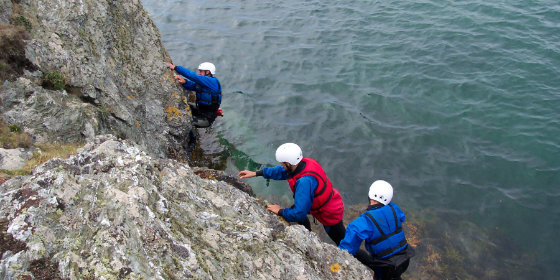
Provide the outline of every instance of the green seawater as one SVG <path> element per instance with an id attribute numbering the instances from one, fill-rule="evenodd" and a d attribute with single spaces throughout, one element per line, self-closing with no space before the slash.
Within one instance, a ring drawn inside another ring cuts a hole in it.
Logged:
<path id="1" fill-rule="evenodd" d="M 320 162 L 347 205 L 365 203 L 369 186 L 376 179 L 388 180 L 395 188 L 394 201 L 404 209 L 412 223 L 416 218 L 425 228 L 419 251 L 426 255 L 430 246 L 442 252 L 443 271 L 430 272 L 435 279 L 560 279 L 560 241 L 556 235 L 560 226 L 560 3 L 556 1 L 490 1 L 470 0 L 380 1 L 360 0 L 338 1 L 258 1 L 254 0 L 166 1 L 142 0 L 143 4 L 161 32 L 163 43 L 176 64 L 194 69 L 203 61 L 213 61 L 224 90 L 223 108 L 225 117 L 216 122 L 213 129 L 220 139 L 216 145 L 230 151 L 226 171 L 234 174 L 240 169 L 277 165 L 274 156 L 277 145 L 292 141 L 302 147 L 305 155 Z M 247 180 L 260 196 L 290 199 L 291 194 L 285 182 L 267 182 L 261 178 Z M 408 279 L 425 279 L 427 269 L 417 261 L 407 272 Z"/>

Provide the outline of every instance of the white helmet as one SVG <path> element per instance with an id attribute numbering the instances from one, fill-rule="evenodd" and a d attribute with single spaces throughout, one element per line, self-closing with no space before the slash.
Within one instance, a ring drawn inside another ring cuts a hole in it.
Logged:
<path id="1" fill-rule="evenodd" d="M 279 146 L 276 151 L 276 160 L 281 163 L 283 162 L 287 162 L 291 164 L 292 165 L 296 165 L 301 161 L 303 157 L 301 148 L 296 144 L 292 143 L 286 143 Z"/>
<path id="2" fill-rule="evenodd" d="M 383 180 L 378 180 L 374 182 L 371 184 L 368 195 L 370 199 L 372 199 L 381 203 L 385 205 L 389 204 L 393 196 L 393 189 L 391 185 L 387 182 Z"/>
<path id="3" fill-rule="evenodd" d="M 213 75 L 215 75 L 215 71 L 216 69 L 215 65 L 209 62 L 203 62 L 198 66 L 198 70 L 208 70 Z"/>

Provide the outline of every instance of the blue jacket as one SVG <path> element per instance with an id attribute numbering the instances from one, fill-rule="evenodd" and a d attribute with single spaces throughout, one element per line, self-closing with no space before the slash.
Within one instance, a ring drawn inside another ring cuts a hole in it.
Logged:
<path id="1" fill-rule="evenodd" d="M 302 176 L 296 183 L 294 197 L 294 207 L 281 209 L 279 213 L 287 222 L 301 222 L 305 220 L 312 207 L 315 190 L 318 186 L 317 180 L 312 176 Z M 267 179 L 280 180 L 288 180 L 288 174 L 283 166 L 274 166 L 276 167 L 263 168 L 262 175 L 259 171 L 257 174 L 262 176 Z"/>
<path id="2" fill-rule="evenodd" d="M 355 255 L 364 239 L 366 243 L 366 248 L 371 255 L 380 259 L 385 259 L 405 249 L 407 246 L 406 238 L 402 229 L 402 224 L 405 220 L 405 216 L 397 204 L 391 203 L 385 206 L 370 206 L 366 212 L 350 223 L 346 229 L 345 237 L 340 243 L 339 248 Z M 371 219 L 375 219 L 376 223 Z"/>
<path id="3" fill-rule="evenodd" d="M 183 87 L 188 90 L 195 91 L 196 93 L 196 101 L 198 105 L 210 106 L 213 105 L 219 106 L 221 103 L 222 94 L 221 91 L 221 86 L 218 79 L 214 77 L 210 77 L 202 75 L 199 75 L 192 71 L 188 69 L 181 66 L 176 66 L 175 71 L 187 79 L 185 84 L 183 84 Z"/>

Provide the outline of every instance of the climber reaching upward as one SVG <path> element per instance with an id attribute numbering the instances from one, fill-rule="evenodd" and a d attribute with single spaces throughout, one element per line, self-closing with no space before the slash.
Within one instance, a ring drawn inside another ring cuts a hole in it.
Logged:
<path id="1" fill-rule="evenodd" d="M 203 62 L 198 67 L 198 74 L 188 69 L 181 66 L 176 66 L 172 63 L 168 63 L 170 69 L 174 70 L 180 75 L 175 75 L 175 79 L 187 90 L 195 91 L 196 95 L 196 103 L 189 103 L 192 113 L 194 126 L 199 128 L 211 126 L 218 115 L 221 115 L 221 111 L 220 107 L 222 96 L 222 92 L 221 85 L 218 79 L 214 77 L 216 69 L 215 65 L 209 62 Z"/>

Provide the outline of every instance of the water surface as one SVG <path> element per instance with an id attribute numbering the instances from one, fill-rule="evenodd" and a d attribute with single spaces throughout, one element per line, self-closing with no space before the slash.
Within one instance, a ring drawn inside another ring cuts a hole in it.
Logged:
<path id="1" fill-rule="evenodd" d="M 224 143 L 236 148 L 226 169 L 232 173 L 247 166 L 274 165 L 275 147 L 285 142 L 297 142 L 308 156 L 320 162 L 347 204 L 363 203 L 369 186 L 375 179 L 386 179 L 396 188 L 394 200 L 408 213 L 432 213 L 438 220 L 433 231 L 451 236 L 455 246 L 467 252 L 464 258 L 479 259 L 480 251 L 468 253 L 469 248 L 481 245 L 504 254 L 492 256 L 494 263 L 474 263 L 486 270 L 526 269 L 537 279 L 558 278 L 560 240 L 556 238 L 560 222 L 560 4 L 556 1 L 448 1 L 444 0 L 410 1 L 254 1 L 170 1 L 142 0 L 161 32 L 163 42 L 176 64 L 193 69 L 202 61 L 216 63 L 218 76 L 224 88 L 224 117 L 214 127 Z M 256 192 L 265 197 L 292 197 L 285 183 L 270 182 L 258 178 L 249 180 Z"/>

